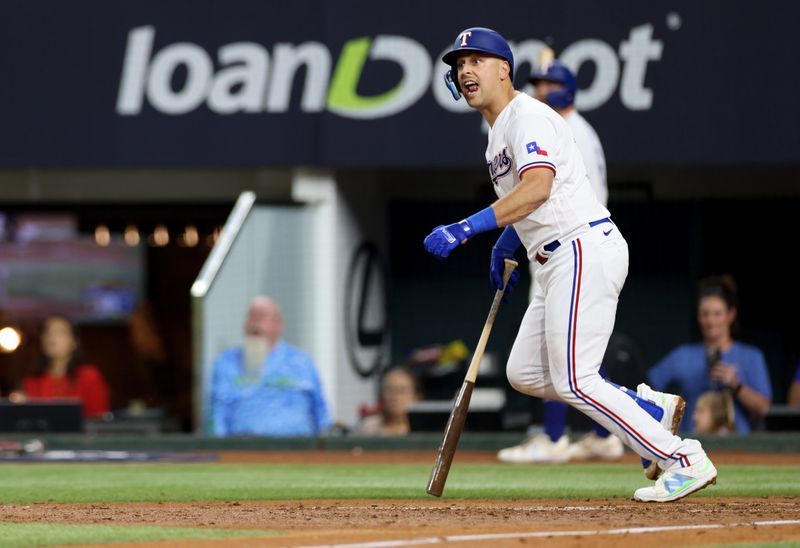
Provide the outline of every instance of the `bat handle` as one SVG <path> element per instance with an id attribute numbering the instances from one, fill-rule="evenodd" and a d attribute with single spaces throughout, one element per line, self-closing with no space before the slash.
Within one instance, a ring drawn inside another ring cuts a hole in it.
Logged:
<path id="1" fill-rule="evenodd" d="M 518 266 L 518 262 L 512 259 L 504 259 L 504 270 L 503 277 L 504 289 L 507 284 L 513 272 Z"/>

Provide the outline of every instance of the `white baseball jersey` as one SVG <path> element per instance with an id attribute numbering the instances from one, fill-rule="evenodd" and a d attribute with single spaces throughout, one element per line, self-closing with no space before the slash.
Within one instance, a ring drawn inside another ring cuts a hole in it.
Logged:
<path id="1" fill-rule="evenodd" d="M 573 133 L 577 146 L 581 153 L 592 188 L 599 202 L 606 207 L 608 200 L 608 192 L 606 174 L 606 164 L 603 149 L 599 137 L 591 125 L 576 110 L 572 110 L 564 116 Z"/>
<path id="2" fill-rule="evenodd" d="M 526 249 L 529 259 L 533 259 L 542 246 L 588 226 L 589 222 L 610 216 L 608 210 L 600 203 L 592 190 L 584 163 L 574 138 L 572 130 L 561 116 L 545 104 L 519 91 L 516 96 L 502 111 L 489 131 L 486 158 L 496 194 L 501 198 L 518 184 L 523 173 L 529 169 L 551 169 L 555 175 L 549 199 L 527 217 L 513 224 Z"/>

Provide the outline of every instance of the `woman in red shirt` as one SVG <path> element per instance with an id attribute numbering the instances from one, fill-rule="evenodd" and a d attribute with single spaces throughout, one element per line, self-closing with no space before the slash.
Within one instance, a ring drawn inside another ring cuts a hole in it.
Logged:
<path id="1" fill-rule="evenodd" d="M 55 315 L 47 318 L 44 322 L 40 340 L 41 344 L 42 358 L 38 369 L 34 374 L 23 378 L 23 388 L 29 398 L 55 399 L 60 398 L 76 398 L 82 400 L 84 418 L 98 418 L 109 411 L 109 394 L 108 385 L 95 365 L 81 363 L 78 338 L 75 328 L 68 319 L 62 316 Z"/>

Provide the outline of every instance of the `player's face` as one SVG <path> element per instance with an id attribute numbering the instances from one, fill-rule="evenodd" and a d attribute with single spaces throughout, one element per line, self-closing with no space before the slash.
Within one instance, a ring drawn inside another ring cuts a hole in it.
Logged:
<path id="1" fill-rule="evenodd" d="M 497 94 L 502 79 L 507 72 L 507 62 L 496 57 L 479 53 L 468 53 L 459 57 L 456 62 L 456 67 L 458 71 L 458 79 L 463 95 L 470 106 L 477 109 L 487 105 Z"/>
<path id="2" fill-rule="evenodd" d="M 541 80 L 536 84 L 534 94 L 535 98 L 542 102 L 547 103 L 547 95 L 552 92 L 562 90 L 565 86 L 558 83 Z"/>
<path id="3" fill-rule="evenodd" d="M 700 301 L 698 311 L 698 320 L 703 337 L 706 340 L 713 341 L 730 336 L 730 329 L 732 324 L 735 319 L 736 312 L 735 308 L 728 307 L 727 303 L 721 297 L 715 296 L 706 296 Z"/>

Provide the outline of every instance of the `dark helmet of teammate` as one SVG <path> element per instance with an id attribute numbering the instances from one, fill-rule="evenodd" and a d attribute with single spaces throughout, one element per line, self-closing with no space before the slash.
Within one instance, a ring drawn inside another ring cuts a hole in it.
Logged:
<path id="1" fill-rule="evenodd" d="M 570 106 L 574 104 L 575 96 L 577 89 L 577 82 L 575 76 L 564 64 L 556 60 L 554 60 L 542 66 L 530 76 L 529 81 L 535 85 L 542 81 L 552 82 L 564 85 L 563 89 L 553 91 L 547 94 L 546 99 L 547 104 L 554 108 L 562 109 Z"/>

